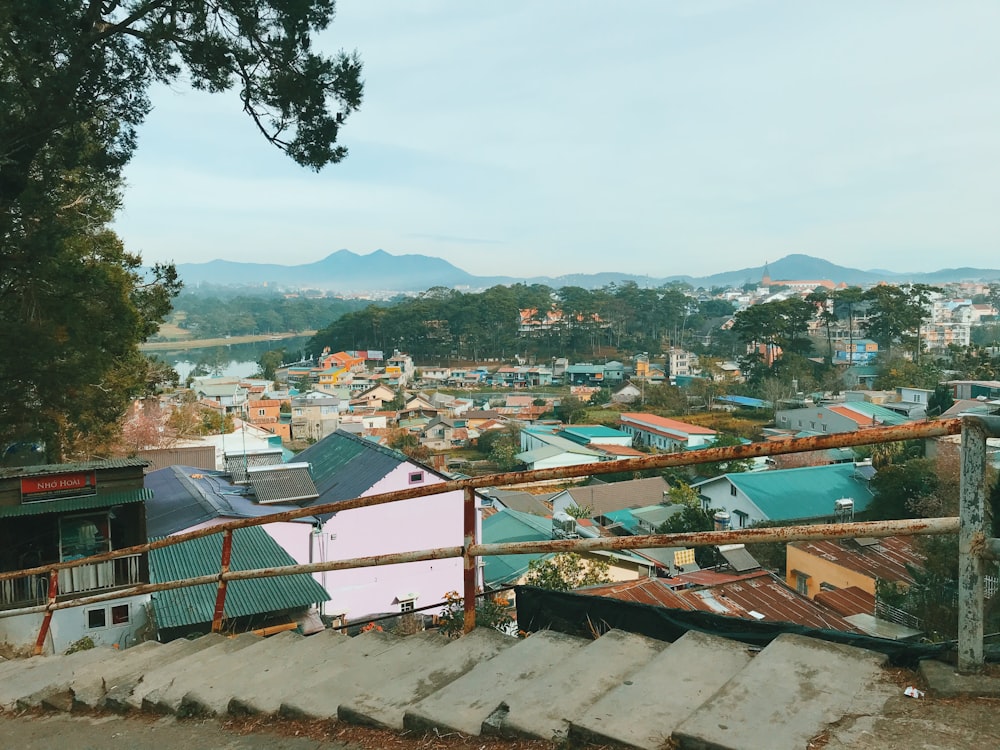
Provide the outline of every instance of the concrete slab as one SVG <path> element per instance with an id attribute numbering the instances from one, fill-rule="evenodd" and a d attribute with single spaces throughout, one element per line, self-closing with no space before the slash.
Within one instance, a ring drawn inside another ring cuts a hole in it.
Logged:
<path id="1" fill-rule="evenodd" d="M 161 710 L 183 717 L 207 717 L 228 712 L 228 704 L 237 688 L 249 682 L 270 679 L 270 671 L 275 665 L 284 663 L 286 659 L 294 657 L 295 652 L 304 642 L 303 636 L 290 630 L 264 639 L 261 643 L 241 651 L 238 658 L 200 679 L 176 681 L 173 687 L 162 696 L 159 705 Z"/>
<path id="2" fill-rule="evenodd" d="M 578 716 L 595 702 L 645 666 L 667 647 L 669 643 L 618 630 L 611 630 L 527 684 L 519 685 L 505 696 L 501 710 L 493 713 L 483 726 L 483 733 L 507 737 L 524 737 L 550 740 L 565 739 L 568 734 L 569 721 Z"/>
<path id="3" fill-rule="evenodd" d="M 71 687 L 74 692 L 74 707 L 92 708 L 107 707 L 117 710 L 128 710 L 124 701 L 138 683 L 144 679 L 145 675 L 165 666 L 202 651 L 220 642 L 222 636 L 214 635 L 207 635 L 193 640 L 177 639 L 162 645 L 148 662 L 132 665 L 123 665 L 123 669 L 113 669 L 100 675 L 99 681 L 90 679 L 75 680 Z"/>
<path id="4" fill-rule="evenodd" d="M 425 632 L 403 638 L 389 648 L 358 658 L 351 662 L 348 668 L 319 682 L 303 686 L 281 703 L 280 712 L 284 716 L 302 719 L 322 719 L 337 718 L 339 705 L 359 692 L 387 681 L 391 682 L 414 670 L 420 670 L 442 649 L 448 644 L 448 640 L 435 632 Z"/>
<path id="5" fill-rule="evenodd" d="M 826 727 L 848 715 L 877 713 L 885 702 L 886 695 L 880 681 L 886 657 L 870 651 L 793 634 L 781 634 L 744 669 L 677 727 L 672 736 L 682 750 L 758 750 L 762 748 L 803 748 Z"/>
<path id="6" fill-rule="evenodd" d="M 123 651 L 111 649 L 104 658 L 77 670 L 64 681 L 54 682 L 31 696 L 28 705 L 33 706 L 40 705 L 51 710 L 69 711 L 73 709 L 74 699 L 73 683 L 81 683 L 108 669 L 114 664 L 133 663 L 146 657 L 151 658 L 158 649 L 164 645 L 154 641 L 148 641 Z"/>
<path id="7" fill-rule="evenodd" d="M 481 663 L 464 675 L 417 703 L 404 713 L 404 727 L 416 731 L 455 731 L 470 735 L 479 735 L 484 721 L 499 707 L 505 697 L 527 682 L 538 678 L 591 641 L 552 631 L 541 631 L 530 636 L 486 662 Z"/>
<path id="8" fill-rule="evenodd" d="M 964 696 L 969 697 L 986 697 L 993 698 L 1000 697 L 1000 678 L 986 674 L 971 674 L 965 675 L 958 673 L 956 666 L 933 660 L 923 660 L 919 666 L 919 671 L 926 681 L 930 695 L 934 697 L 948 698 Z"/>
<path id="9" fill-rule="evenodd" d="M 369 656 L 389 649 L 401 639 L 397 636 L 386 632 L 372 631 L 353 637 L 337 634 L 326 637 L 326 642 L 313 640 L 325 636 L 321 633 L 307 638 L 302 652 L 296 654 L 295 661 L 290 663 L 291 670 L 275 670 L 268 679 L 246 686 L 233 696 L 228 707 L 229 713 L 238 715 L 278 713 L 283 702 L 334 676 L 355 668 Z"/>
<path id="10" fill-rule="evenodd" d="M 253 647 L 264 640 L 261 636 L 249 633 L 242 633 L 232 638 L 227 638 L 224 643 L 198 654 L 197 658 L 186 659 L 187 663 L 180 669 L 168 670 L 168 674 L 155 685 L 141 684 L 136 687 L 129 699 L 130 706 L 149 712 L 160 713 L 160 701 L 162 696 L 171 691 L 173 685 L 179 682 L 189 686 L 195 684 L 195 680 L 204 678 L 232 663 L 232 654 Z M 145 678 L 142 683 L 148 683 Z"/>
<path id="11" fill-rule="evenodd" d="M 749 664 L 753 656 L 744 644 L 695 631 L 689 631 L 576 717 L 571 719 L 569 737 L 574 746 L 590 743 L 622 745 L 645 750 L 658 750 L 666 743 L 674 729 L 708 698 Z M 773 747 L 766 743 L 761 747 Z"/>
<path id="12" fill-rule="evenodd" d="M 338 718 L 348 722 L 402 731 L 404 714 L 407 708 L 463 675 L 480 663 L 488 660 L 517 643 L 515 639 L 488 628 L 478 628 L 464 637 L 450 641 L 437 634 L 444 646 L 423 663 L 402 671 L 390 680 L 381 676 L 378 680 L 358 687 L 354 694 L 341 702 L 337 711 Z"/>
<path id="13" fill-rule="evenodd" d="M 107 658 L 112 648 L 95 648 L 64 656 L 53 656 L 42 658 L 33 665 L 6 676 L 0 683 L 0 708 L 11 708 L 22 703 L 24 708 L 33 707 L 41 704 L 32 697 L 54 683 L 68 682 L 74 673 L 91 663 Z"/>

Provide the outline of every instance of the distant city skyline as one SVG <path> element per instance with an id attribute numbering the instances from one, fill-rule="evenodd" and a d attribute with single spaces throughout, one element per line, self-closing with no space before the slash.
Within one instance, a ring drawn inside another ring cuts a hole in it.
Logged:
<path id="1" fill-rule="evenodd" d="M 972 0 L 946 4 L 916 0 L 819 4 L 732 0 L 642 0 L 618 6 L 585 2 L 481 4 L 340 0 L 336 19 L 317 42 L 322 49 L 357 49 L 365 65 L 365 101 L 341 133 L 348 159 L 317 174 L 302 169 L 265 143 L 240 109 L 237 92 L 213 95 L 162 86 L 152 92 L 154 108 L 142 130 L 115 229 L 145 261 L 201 262 L 218 259 L 293 265 L 317 261 L 339 250 L 437 256 L 475 275 L 541 276 L 612 271 L 653 276 L 705 276 L 801 253 L 853 268 L 923 272 L 958 266 L 995 267 L 1000 236 L 1000 102 L 993 79 L 1000 57 L 991 35 L 1000 24 L 1000 5 Z"/>

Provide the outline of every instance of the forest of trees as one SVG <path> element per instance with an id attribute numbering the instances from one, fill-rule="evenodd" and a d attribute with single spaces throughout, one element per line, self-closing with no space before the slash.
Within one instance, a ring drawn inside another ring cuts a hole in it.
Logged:
<path id="1" fill-rule="evenodd" d="M 337 319 L 346 313 L 364 308 L 371 303 L 361 299 L 286 297 L 278 295 L 264 296 L 233 296 L 225 298 L 185 292 L 176 299 L 174 305 L 174 318 L 180 327 L 191 332 L 197 338 L 210 338 L 228 335 L 234 336 L 311 330 Z"/>
<path id="2" fill-rule="evenodd" d="M 416 297 L 393 305 L 372 305 L 344 316 L 318 332 L 311 348 L 404 350 L 420 362 L 450 359 L 478 360 L 487 358 L 512 359 L 515 354 L 546 360 L 557 355 L 580 359 L 599 356 L 601 352 L 659 352 L 666 341 L 691 343 L 713 321 L 720 323 L 734 312 L 731 303 L 715 299 L 699 302 L 680 287 L 642 288 L 631 282 L 593 290 L 576 287 L 551 288 L 543 285 L 496 286 L 479 293 L 465 293 L 442 287 L 433 288 Z M 543 321 L 550 310 L 561 311 L 561 320 L 549 326 L 536 326 L 528 333 L 520 333 L 520 310 L 534 310 L 534 320 Z M 732 337 L 715 326 L 718 340 L 732 342 Z"/>

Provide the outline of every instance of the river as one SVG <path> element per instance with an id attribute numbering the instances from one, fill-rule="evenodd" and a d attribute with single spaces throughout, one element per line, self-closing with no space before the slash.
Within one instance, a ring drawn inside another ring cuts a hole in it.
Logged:
<path id="1" fill-rule="evenodd" d="M 305 336 L 285 339 L 279 342 L 264 341 L 181 350 L 165 350 L 148 353 L 151 355 L 170 364 L 178 374 L 182 383 L 198 368 L 209 375 L 223 377 L 250 377 L 259 370 L 258 360 L 263 353 L 276 349 L 284 349 L 286 362 L 297 361 L 313 354 L 305 349 L 312 337 Z"/>

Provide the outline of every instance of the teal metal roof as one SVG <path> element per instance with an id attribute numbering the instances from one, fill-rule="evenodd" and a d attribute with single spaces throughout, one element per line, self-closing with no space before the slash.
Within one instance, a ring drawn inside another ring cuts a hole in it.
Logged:
<path id="1" fill-rule="evenodd" d="M 88 496 L 73 497 L 42 501 L 29 502 L 14 506 L 0 506 L 0 518 L 6 518 L 30 516 L 53 513 L 90 510 L 147 501 L 152 498 L 152 492 L 145 488 L 138 488 L 130 491 L 110 493 L 106 492 Z"/>
<path id="2" fill-rule="evenodd" d="M 903 424 L 912 421 L 907 418 L 880 405 L 864 401 L 852 401 L 841 404 L 835 404 L 838 406 L 844 406 L 852 410 L 874 417 L 881 423 L 886 426 Z"/>
<path id="3" fill-rule="evenodd" d="M 278 611 L 304 608 L 314 603 L 330 600 L 328 592 L 308 574 L 295 575 L 229 582 L 224 613 L 229 618 L 257 615 Z M 149 555 L 150 580 L 153 584 L 220 572 L 223 535 L 219 533 L 151 551 Z M 154 593 L 152 597 L 157 627 L 168 628 L 199 625 L 212 622 L 217 589 L 214 583 Z M 234 530 L 230 569 L 234 571 L 295 565 L 295 560 L 259 526 Z"/>
<path id="4" fill-rule="evenodd" d="M 634 535 L 639 533 L 640 529 L 638 522 L 630 509 L 623 509 L 621 510 L 611 511 L 603 514 L 603 517 L 611 523 L 608 525 L 620 524 L 629 532 Z"/>
<path id="5" fill-rule="evenodd" d="M 516 511 L 505 509 L 484 519 L 482 523 L 483 543 L 520 542 L 548 540 L 552 538 L 552 528 L 550 519 Z M 529 565 L 533 560 L 549 558 L 552 553 L 538 553 L 491 556 L 484 557 L 484 583 L 488 586 L 493 586 L 514 583 L 527 573 Z"/>
<path id="6" fill-rule="evenodd" d="M 769 519 L 778 521 L 829 517 L 834 514 L 834 501 L 843 498 L 854 499 L 854 510 L 859 513 L 865 511 L 873 499 L 873 493 L 868 489 L 868 484 L 857 471 L 853 462 L 782 470 L 727 474 L 717 478 L 697 483 L 695 487 L 722 480 L 728 480 L 746 495 L 762 512 Z"/>
<path id="7" fill-rule="evenodd" d="M 591 442 L 601 442 L 601 438 L 628 438 L 629 434 L 610 427 L 597 425 L 598 426 L 576 426 L 566 427 L 559 430 L 559 434 L 565 438 L 581 444 L 585 445 Z"/>

